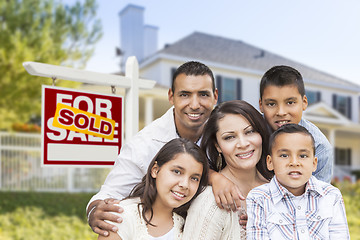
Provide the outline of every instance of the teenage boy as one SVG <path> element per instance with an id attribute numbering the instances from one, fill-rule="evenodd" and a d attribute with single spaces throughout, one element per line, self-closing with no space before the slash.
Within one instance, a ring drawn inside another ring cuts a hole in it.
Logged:
<path id="1" fill-rule="evenodd" d="M 203 128 L 218 98 L 218 93 L 215 87 L 213 72 L 205 65 L 199 62 L 191 61 L 180 66 L 175 72 L 172 81 L 172 85 L 168 92 L 168 96 L 169 102 L 173 105 L 163 116 L 149 124 L 124 144 L 116 161 L 114 167 L 108 175 L 99 192 L 91 198 L 88 204 L 87 209 L 88 222 L 95 233 L 105 236 L 109 236 L 109 231 L 117 232 L 117 228 L 113 225 L 106 222 L 104 220 L 121 223 L 122 219 L 110 212 L 121 212 L 124 210 L 114 204 L 120 200 L 128 196 L 132 188 L 139 182 L 146 173 L 149 163 L 162 146 L 169 141 L 175 138 L 182 137 L 193 141 L 199 144 L 201 137 Z M 219 206 L 225 205 L 229 209 L 236 210 L 236 205 L 240 207 L 240 200 L 243 199 L 240 192 L 232 182 L 220 174 L 213 172 L 210 176 L 209 181 L 213 186 L 213 192 L 217 199 L 231 199 L 227 201 L 218 201 Z"/>
<path id="2" fill-rule="evenodd" d="M 260 98 L 259 103 L 261 112 L 263 113 L 268 125 L 272 132 L 276 130 L 280 127 L 285 124 L 293 123 L 298 124 L 306 128 L 313 136 L 315 140 L 316 157 L 318 158 L 318 165 L 313 174 L 318 179 L 330 183 L 332 178 L 334 157 L 333 159 L 333 148 L 323 133 L 312 123 L 302 118 L 303 111 L 307 108 L 308 102 L 305 93 L 305 89 L 303 79 L 300 73 L 294 68 L 287 66 L 274 66 L 265 73 L 260 82 Z"/>
<path id="3" fill-rule="evenodd" d="M 267 166 L 269 170 L 273 170 L 275 174 L 270 183 L 265 184 L 253 189 L 248 195 L 246 201 L 248 218 L 247 227 L 247 239 L 350 239 L 343 199 L 340 191 L 335 187 L 322 181 L 317 180 L 311 173 L 316 170 L 317 160 L 315 156 L 315 146 L 314 139 L 310 133 L 303 127 L 297 124 L 288 124 L 281 127 L 272 134 L 270 138 L 269 154 L 267 157 Z"/>

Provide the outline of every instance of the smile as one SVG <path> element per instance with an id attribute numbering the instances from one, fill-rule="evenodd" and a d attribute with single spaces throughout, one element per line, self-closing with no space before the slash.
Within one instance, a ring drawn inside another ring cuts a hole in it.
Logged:
<path id="1" fill-rule="evenodd" d="M 173 194 L 174 195 L 178 198 L 181 199 L 185 197 L 185 195 L 178 192 L 172 191 L 171 191 Z"/>
<path id="2" fill-rule="evenodd" d="M 200 113 L 189 113 L 187 114 L 190 119 L 195 120 L 199 119 L 201 115 Z"/>
<path id="3" fill-rule="evenodd" d="M 289 175 L 292 177 L 295 177 L 296 178 L 301 176 L 302 175 L 301 172 L 297 171 L 293 171 L 288 174 Z"/>
<path id="4" fill-rule="evenodd" d="M 236 157 L 241 158 L 248 158 L 252 156 L 254 152 L 254 150 L 251 150 L 251 151 L 244 153 L 240 154 L 236 154 Z"/>

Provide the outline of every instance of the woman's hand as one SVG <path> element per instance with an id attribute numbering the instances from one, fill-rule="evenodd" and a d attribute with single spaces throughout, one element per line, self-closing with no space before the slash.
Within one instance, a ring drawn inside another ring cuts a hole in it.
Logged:
<path id="1" fill-rule="evenodd" d="M 238 206 L 241 206 L 241 200 L 245 200 L 237 186 L 231 181 L 227 178 L 221 174 L 213 170 L 210 170 L 209 181 L 212 186 L 213 191 L 216 202 L 218 207 L 222 209 L 224 209 L 228 211 L 233 210 L 231 211 L 236 211 Z"/>
<path id="2" fill-rule="evenodd" d="M 117 232 L 118 231 L 117 227 L 104 221 L 104 220 L 108 220 L 113 222 L 122 223 L 122 218 L 117 215 L 110 213 L 112 212 L 116 212 L 120 213 L 124 210 L 119 206 L 113 204 L 118 204 L 121 200 L 111 199 L 110 198 L 103 200 L 96 200 L 89 205 L 88 210 L 88 222 L 90 226 L 94 232 L 105 237 L 109 235 L 109 231 Z"/>

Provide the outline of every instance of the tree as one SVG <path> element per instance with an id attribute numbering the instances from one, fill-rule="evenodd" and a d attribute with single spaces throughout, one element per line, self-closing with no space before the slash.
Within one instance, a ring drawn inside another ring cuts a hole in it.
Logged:
<path id="1" fill-rule="evenodd" d="M 96 11 L 97 7 L 96 0 L 88 0 L 78 1 L 73 5 L 67 5 L 58 0 L 0 0 L 0 129 L 10 129 L 13 123 L 26 123 L 33 117 L 39 117 L 41 110 L 41 84 L 50 84 L 53 80 L 29 75 L 21 64 L 26 61 L 32 61 L 78 68 L 83 68 L 94 52 L 95 43 L 102 37 L 102 30 L 100 20 L 96 18 Z M 61 81 L 55 85 L 74 87 L 80 83 Z"/>

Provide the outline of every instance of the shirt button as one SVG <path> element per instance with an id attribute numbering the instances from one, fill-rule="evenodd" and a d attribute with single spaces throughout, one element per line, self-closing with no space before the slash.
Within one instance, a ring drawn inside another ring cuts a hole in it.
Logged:
<path id="1" fill-rule="evenodd" d="M 299 209 L 297 210 L 301 210 L 301 206 L 296 207 Z"/>
<path id="2" fill-rule="evenodd" d="M 280 220 L 279 219 L 279 223 L 282 223 L 284 221 Z"/>
<path id="3" fill-rule="evenodd" d="M 305 233 L 305 230 L 303 229 L 301 229 L 301 233 Z"/>
<path id="4" fill-rule="evenodd" d="M 321 216 L 317 216 L 317 219 L 320 220 L 321 218 Z"/>

